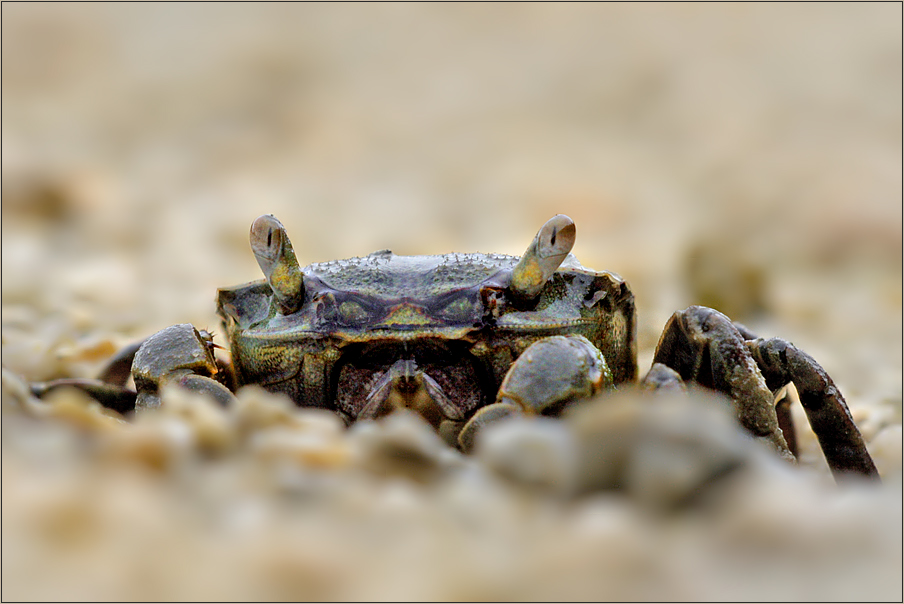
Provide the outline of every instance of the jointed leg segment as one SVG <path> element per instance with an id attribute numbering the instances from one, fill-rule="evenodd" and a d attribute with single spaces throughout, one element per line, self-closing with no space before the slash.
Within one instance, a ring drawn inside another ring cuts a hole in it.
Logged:
<path id="1" fill-rule="evenodd" d="M 789 383 L 794 383 L 811 426 L 816 435 L 831 470 L 836 477 L 851 472 L 875 478 L 879 475 L 841 394 L 824 369 L 811 357 L 787 341 L 778 338 L 762 339 L 717 311 L 703 307 L 693 306 L 674 314 L 667 324 L 654 357 L 654 363 L 662 363 L 676 371 L 681 378 L 724 393 L 734 401 L 740 422 L 751 433 L 768 441 L 784 455 L 790 456 L 797 446 L 786 398 L 774 403 L 774 396 Z"/>
<path id="2" fill-rule="evenodd" d="M 769 388 L 776 391 L 789 383 L 794 383 L 811 427 L 816 435 L 830 468 L 836 476 L 846 472 L 852 472 L 874 477 L 878 477 L 878 472 L 866 448 L 862 437 L 854 422 L 843 396 L 825 370 L 810 356 L 792 344 L 779 338 L 764 339 L 760 338 L 746 342 L 761 371 Z"/>

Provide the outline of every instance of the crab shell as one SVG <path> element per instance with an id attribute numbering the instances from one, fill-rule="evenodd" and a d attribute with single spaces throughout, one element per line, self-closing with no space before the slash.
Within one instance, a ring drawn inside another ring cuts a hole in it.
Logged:
<path id="1" fill-rule="evenodd" d="M 633 295 L 624 280 L 614 273 L 592 271 L 581 266 L 571 254 L 528 304 L 515 300 L 508 290 L 519 257 L 493 254 L 449 254 L 429 256 L 399 256 L 385 250 L 363 257 L 312 264 L 302 269 L 304 298 L 295 312 L 285 313 L 267 279 L 218 290 L 217 305 L 230 345 L 238 385 L 258 384 L 271 391 L 285 393 L 299 405 L 336 410 L 349 422 L 355 420 L 375 382 L 399 359 L 412 359 L 418 368 L 434 379 L 465 418 L 478 408 L 494 402 L 499 386 L 515 359 L 532 343 L 549 336 L 575 334 L 584 336 L 602 352 L 615 383 L 636 380 L 635 312 Z"/>

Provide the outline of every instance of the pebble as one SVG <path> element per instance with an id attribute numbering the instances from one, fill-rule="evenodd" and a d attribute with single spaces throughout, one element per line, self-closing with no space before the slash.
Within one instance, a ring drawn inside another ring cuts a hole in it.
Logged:
<path id="1" fill-rule="evenodd" d="M 887 426 L 868 443 L 868 449 L 875 462 L 881 477 L 887 481 L 900 483 L 902 478 L 902 429 L 901 424 Z"/>
<path id="2" fill-rule="evenodd" d="M 576 436 L 578 464 L 575 487 L 577 492 L 591 492 L 601 489 L 620 488 L 640 503 L 656 509 L 667 510 L 686 504 L 723 478 L 762 459 L 764 454 L 745 434 L 731 415 L 730 407 L 721 397 L 700 393 L 665 393 L 654 396 L 644 396 L 639 392 L 627 390 L 616 394 L 606 394 L 570 410 L 566 420 Z"/>
<path id="3" fill-rule="evenodd" d="M 376 421 L 359 421 L 350 428 L 349 435 L 357 464 L 368 471 L 387 476 L 406 476 L 418 482 L 429 482 L 440 477 L 455 461 L 458 455 L 449 448 L 427 422 L 415 413 L 405 410 L 400 410 Z"/>
<path id="4" fill-rule="evenodd" d="M 4 501 L 21 521 L 10 538 L 29 541 L 16 563 L 25 569 L 41 560 L 72 568 L 69 556 L 82 551 L 78 568 L 102 567 L 110 574 L 129 577 L 136 559 L 111 554 L 132 538 L 146 543 L 141 563 L 158 574 L 158 583 L 135 592 L 135 582 L 109 583 L 102 593 L 92 573 L 66 579 L 69 594 L 89 595 L 131 593 L 174 598 L 189 593 L 219 595 L 265 593 L 272 599 L 362 599 L 373 593 L 426 600 L 458 596 L 474 599 L 628 596 L 700 595 L 722 600 L 736 583 L 718 577 L 745 577 L 752 566 L 768 569 L 775 551 L 793 552 L 780 579 L 800 594 L 815 593 L 805 562 L 817 556 L 825 568 L 853 568 L 854 579 L 888 571 L 896 561 L 881 519 L 900 507 L 885 488 L 828 485 L 780 461 L 741 433 L 718 399 L 662 396 L 640 398 L 632 391 L 597 398 L 570 410 L 565 420 L 522 416 L 488 426 L 478 437 L 475 453 L 468 457 L 448 447 L 426 422 L 406 411 L 345 429 L 337 416 L 317 410 L 301 410 L 258 388 L 239 392 L 239 403 L 228 410 L 190 394 L 165 393 L 165 405 L 115 422 L 74 393 L 60 390 L 58 406 L 79 411 L 36 416 L 22 411 L 21 399 L 48 409 L 54 406 L 23 396 L 21 380 L 4 373 Z M 861 551 L 887 554 L 878 567 L 849 561 L 848 547 L 856 541 Z M 900 450 L 900 430 L 885 429 L 871 446 Z M 41 484 L 41 498 L 61 505 L 28 508 L 28 484 Z M 815 521 L 800 520 L 814 500 L 823 507 Z M 447 578 L 452 571 L 468 579 L 467 587 Z M 765 593 L 747 580 L 744 595 Z M 784 501 L 790 492 L 800 500 L 789 509 Z M 30 527 L 47 526 L 38 542 Z M 744 562 L 721 553 L 744 551 Z M 279 580 L 264 581 L 271 565 Z M 691 587 L 706 577 L 707 591 Z M 886 593 L 881 579 L 872 594 Z M 55 463 L 59 479 L 46 472 Z M 173 546 L 181 553 L 166 559 Z"/>
<path id="5" fill-rule="evenodd" d="M 275 427 L 253 433 L 247 445 L 251 453 L 263 461 L 286 460 L 305 467 L 323 470 L 334 470 L 348 466 L 351 456 L 351 450 L 347 442 L 340 438 L 312 430 L 299 430 L 286 427 Z"/>
<path id="6" fill-rule="evenodd" d="M 488 426 L 477 436 L 475 457 L 487 467 L 502 477 L 520 486 L 540 491 L 564 495 L 569 494 L 573 489 L 576 478 L 577 464 L 575 439 L 565 422 L 550 418 L 517 416 Z"/>
<path id="7" fill-rule="evenodd" d="M 191 429 L 195 444 L 201 454 L 216 456 L 230 451 L 236 447 L 238 438 L 235 417 L 210 397 L 188 391 L 175 385 L 164 386 L 161 392 L 163 402 L 160 415 L 180 419 Z M 143 415 L 147 411 L 138 411 Z"/>

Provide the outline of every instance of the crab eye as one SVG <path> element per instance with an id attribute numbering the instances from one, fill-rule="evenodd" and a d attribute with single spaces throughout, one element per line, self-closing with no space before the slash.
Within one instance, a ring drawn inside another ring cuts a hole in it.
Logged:
<path id="1" fill-rule="evenodd" d="M 257 218 L 252 225 L 250 233 L 251 246 L 259 265 L 267 279 L 282 312 L 289 314 L 297 311 L 304 299 L 303 275 L 299 266 L 290 241 L 282 224 L 273 215 L 265 215 Z"/>
<path id="2" fill-rule="evenodd" d="M 362 305 L 356 302 L 347 300 L 342 302 L 339 306 L 338 309 L 341 320 L 344 324 L 353 325 L 358 325 L 364 322 L 368 319 L 369 315 Z"/>
<path id="3" fill-rule="evenodd" d="M 543 287 L 565 260 L 572 248 L 575 240 L 575 223 L 567 216 L 559 214 L 553 217 L 543 225 L 513 271 L 510 291 L 516 299 L 523 302 L 536 298 Z"/>

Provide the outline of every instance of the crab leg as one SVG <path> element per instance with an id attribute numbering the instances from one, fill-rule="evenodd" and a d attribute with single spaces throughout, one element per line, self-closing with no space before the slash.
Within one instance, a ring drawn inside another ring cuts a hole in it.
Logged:
<path id="1" fill-rule="evenodd" d="M 46 397 L 53 390 L 63 387 L 73 387 L 86 393 L 105 407 L 121 413 L 132 411 L 135 407 L 136 392 L 126 387 L 134 356 L 144 341 L 140 341 L 124 348 L 111 358 L 97 379 L 79 378 L 67 378 L 31 384 L 31 393 L 38 398 Z"/>
<path id="2" fill-rule="evenodd" d="M 214 357 L 212 338 L 207 332 L 200 332 L 188 323 L 169 327 L 140 342 L 127 346 L 112 357 L 97 379 L 73 378 L 55 380 L 31 385 L 32 394 L 41 399 L 60 387 L 74 387 L 86 393 L 105 407 L 125 414 L 137 409 L 160 406 L 159 389 L 166 384 L 175 383 L 186 389 L 211 396 L 221 404 L 228 405 L 234 400 L 234 395 L 223 382 L 231 384 L 231 370 Z M 134 378 L 137 392 L 125 386 L 130 374 Z"/>
<path id="3" fill-rule="evenodd" d="M 799 450 L 793 418 L 790 408 L 792 402 L 787 391 L 781 393 L 781 397 L 776 400 L 775 409 L 779 426 L 786 441 L 789 449 L 795 458 L 799 458 Z M 731 322 L 744 339 L 750 345 L 749 341 L 758 339 L 760 337 L 738 321 Z M 787 382 L 778 388 L 772 388 L 767 377 L 767 385 L 776 393 L 784 387 Z M 762 372 L 762 364 L 758 364 Z"/>
<path id="4" fill-rule="evenodd" d="M 109 384 L 124 387 L 131 374 L 131 369 L 134 357 L 146 340 L 143 340 L 127 346 L 118 351 L 107 363 L 97 379 Z"/>
<path id="5" fill-rule="evenodd" d="M 99 379 L 75 378 L 67 378 L 31 384 L 30 388 L 33 395 L 39 398 L 44 398 L 54 390 L 63 387 L 71 387 L 82 391 L 105 407 L 121 413 L 125 413 L 131 411 L 135 408 L 136 392 L 122 386 L 111 384 Z"/>
<path id="6" fill-rule="evenodd" d="M 649 371 L 640 383 L 642 389 L 650 392 L 663 393 L 687 393 L 687 388 L 679 374 L 673 369 L 662 363 L 654 363 Z"/>
<path id="7" fill-rule="evenodd" d="M 825 370 L 810 356 L 792 344 L 780 338 L 763 339 L 759 338 L 746 343 L 763 374 L 768 387 L 775 390 L 793 382 L 813 431 L 816 435 L 830 468 L 836 477 L 850 472 L 878 478 L 878 472 L 865 446 L 863 439 L 852 418 L 843 396 Z"/>
<path id="8" fill-rule="evenodd" d="M 779 426 L 785 439 L 789 449 L 795 458 L 799 458 L 799 448 L 793 418 L 790 407 L 792 402 L 786 390 L 781 396 L 775 404 L 775 409 Z"/>
<path id="9" fill-rule="evenodd" d="M 707 307 L 693 306 L 683 311 L 676 312 L 667 322 L 652 361 L 673 368 L 684 381 L 691 381 L 726 394 L 733 401 L 739 421 L 751 434 L 767 442 L 783 457 L 793 458 L 779 426 L 773 402 L 774 398 L 740 332 L 725 315 Z"/>
<path id="10" fill-rule="evenodd" d="M 774 394 L 790 383 L 794 383 L 812 428 L 818 439 L 829 466 L 836 478 L 846 473 L 856 473 L 875 478 L 878 474 L 841 394 L 824 369 L 811 357 L 793 345 L 779 338 L 763 340 L 741 325 L 732 323 L 725 315 L 709 308 L 694 306 L 674 314 L 665 327 L 654 357 L 654 363 L 664 363 L 676 371 L 684 381 L 690 380 L 728 395 L 735 403 L 740 423 L 755 435 L 771 442 L 782 454 L 790 457 L 793 453 L 784 436 L 796 447 L 788 401 L 785 397 L 773 404 Z"/>

